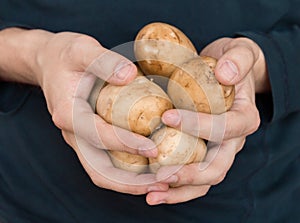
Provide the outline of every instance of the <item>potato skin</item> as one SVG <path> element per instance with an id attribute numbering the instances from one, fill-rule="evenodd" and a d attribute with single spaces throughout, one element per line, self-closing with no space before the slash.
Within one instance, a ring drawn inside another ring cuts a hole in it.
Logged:
<path id="1" fill-rule="evenodd" d="M 230 109 L 233 103 L 235 95 L 234 86 L 225 86 L 219 83 L 215 77 L 214 70 L 217 60 L 211 57 L 203 57 L 199 56 L 188 61 L 174 71 L 171 76 L 168 85 L 168 93 L 175 107 L 181 109 L 185 109 L 193 111 L 215 114 L 220 114 L 225 112 Z"/>
<path id="2" fill-rule="evenodd" d="M 181 165 L 188 164 L 196 162 L 201 162 L 205 157 L 207 148 L 205 142 L 201 139 L 184 133 L 176 129 L 165 126 L 154 133 L 151 138 L 157 146 L 158 152 L 158 156 L 154 158 L 149 158 L 149 167 L 151 172 L 156 173 L 158 169 L 162 166 L 173 165 Z"/>
<path id="3" fill-rule="evenodd" d="M 160 87 L 143 76 L 139 76 L 129 84 L 124 86 L 115 86 L 109 84 L 102 89 L 97 100 L 96 109 L 97 113 L 107 122 L 114 125 L 145 136 L 149 135 L 159 126 L 163 112 L 172 108 L 172 103 L 168 96 Z"/>
<path id="4" fill-rule="evenodd" d="M 155 22 L 157 23 L 152 23 L 145 26 L 140 30 L 136 37 L 134 46 L 134 50 L 137 61 L 142 71 L 147 75 L 159 75 L 169 77 L 176 67 L 181 65 L 185 61 L 197 56 L 197 52 L 194 46 L 187 36 L 181 31 L 177 28 L 171 25 L 165 23 Z"/>
<path id="5" fill-rule="evenodd" d="M 140 155 L 131 154 L 126 152 L 118 151 L 114 151 L 110 150 L 112 151 L 108 151 L 108 153 L 110 156 L 111 160 L 115 167 L 128 171 L 138 173 L 146 172 L 148 168 L 148 158 L 144 157 Z"/>

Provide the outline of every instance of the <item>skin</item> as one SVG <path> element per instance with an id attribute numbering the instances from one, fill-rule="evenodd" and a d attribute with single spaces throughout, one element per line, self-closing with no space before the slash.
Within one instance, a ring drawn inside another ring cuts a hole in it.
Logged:
<path id="1" fill-rule="evenodd" d="M 89 94 L 95 80 L 96 76 L 112 84 L 119 85 L 127 84 L 135 78 L 137 72 L 136 68 L 130 61 L 118 54 L 103 48 L 101 44 L 91 37 L 77 33 L 65 32 L 55 34 L 41 30 L 25 30 L 17 28 L 8 28 L 0 31 L 0 52 L 6 52 L 0 54 L 0 80 L 26 83 L 40 86 L 45 96 L 49 112 L 55 125 L 60 129 L 65 140 L 75 151 L 81 163 L 93 182 L 98 186 L 124 193 L 135 194 L 144 194 L 150 191 L 165 191 L 169 188 L 167 182 L 161 183 L 156 181 L 155 174 L 143 174 L 139 175 L 121 170 L 114 167 L 105 151 L 107 149 L 127 152 L 151 157 L 156 156 L 157 150 L 154 144 L 150 139 L 110 125 L 94 113 L 87 101 Z"/>
<path id="2" fill-rule="evenodd" d="M 163 114 L 162 120 L 165 124 L 175 128 L 181 129 L 185 132 L 215 142 L 208 147 L 210 147 L 206 159 L 202 163 L 186 165 L 179 169 L 179 171 L 173 171 L 179 167 L 174 166 L 164 167 L 159 170 L 157 174 L 157 179 L 173 179 L 173 183 L 178 187 L 161 192 L 149 192 L 146 198 L 148 204 L 155 205 L 163 203 L 170 204 L 185 202 L 197 198 L 204 196 L 209 190 L 211 186 L 218 184 L 222 182 L 235 159 L 235 155 L 242 149 L 247 136 L 256 131 L 260 123 L 260 119 L 258 111 L 255 104 L 255 93 L 268 92 L 270 89 L 265 61 L 263 53 L 259 46 L 251 40 L 246 38 L 221 38 L 208 45 L 200 54 L 214 57 L 218 59 L 215 71 L 217 79 L 223 84 L 228 85 L 234 84 L 236 88 L 236 94 L 233 106 L 228 112 L 220 115 L 212 115 L 181 110 L 169 110 Z M 198 120 L 200 124 L 196 125 L 194 120 Z M 222 128 L 222 131 L 215 131 Z"/>

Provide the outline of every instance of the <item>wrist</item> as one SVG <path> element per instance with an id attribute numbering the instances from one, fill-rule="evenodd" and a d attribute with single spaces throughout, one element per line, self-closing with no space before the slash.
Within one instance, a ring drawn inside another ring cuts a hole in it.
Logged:
<path id="1" fill-rule="evenodd" d="M 38 56 L 39 52 L 43 50 L 45 47 L 47 43 L 52 37 L 54 34 L 50 32 L 36 29 L 37 30 L 29 30 L 24 33 L 24 39 L 25 43 L 27 43 L 24 47 L 24 54 L 23 54 L 21 59 L 26 63 L 28 67 L 27 66 L 28 75 L 31 76 L 32 81 L 32 85 L 33 84 L 41 86 L 42 80 L 42 73 L 39 68 L 38 61 Z"/>
<path id="2" fill-rule="evenodd" d="M 37 53 L 45 44 L 48 40 L 53 34 L 49 32 L 41 30 L 27 30 L 19 28 L 8 28 L 0 32 L 0 52 L 6 52 L 0 55 L 0 78 L 6 81 L 12 81 L 26 83 L 36 85 L 40 85 L 41 78 L 39 73 L 36 68 Z"/>

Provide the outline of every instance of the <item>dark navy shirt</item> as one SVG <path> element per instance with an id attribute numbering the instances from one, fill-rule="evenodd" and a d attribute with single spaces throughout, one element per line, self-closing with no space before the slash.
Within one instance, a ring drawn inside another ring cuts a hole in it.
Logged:
<path id="1" fill-rule="evenodd" d="M 123 194 L 100 188 L 94 185 L 86 174 L 74 152 L 64 141 L 59 130 L 53 124 L 41 89 L 32 86 L 5 82 L 0 82 L 0 222 L 9 223 L 63 223 L 86 222 L 90 223 L 107 222 L 214 222 L 300 222 L 300 142 L 299 138 L 300 118 L 300 52 L 300 0 L 265 0 L 189 1 L 147 1 L 49 0 L 0 0 L 0 28 L 13 26 L 45 29 L 53 32 L 68 31 L 80 32 L 93 36 L 103 45 L 108 48 L 133 40 L 139 29 L 150 22 L 161 21 L 175 25 L 188 35 L 199 51 L 207 44 L 221 37 L 247 36 L 257 42 L 264 52 L 273 94 L 257 95 L 256 103 L 259 109 L 262 121 L 258 131 L 247 137 L 247 141 L 242 151 L 237 154 L 235 161 L 223 182 L 211 188 L 206 196 L 184 203 L 173 205 L 162 205 L 151 207 L 146 204 L 144 195 L 136 196 Z"/>

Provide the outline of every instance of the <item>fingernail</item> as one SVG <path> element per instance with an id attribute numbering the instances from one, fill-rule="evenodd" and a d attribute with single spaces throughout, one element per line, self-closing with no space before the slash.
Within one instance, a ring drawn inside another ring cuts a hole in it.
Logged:
<path id="1" fill-rule="evenodd" d="M 156 148 L 155 149 L 151 148 L 152 149 L 148 148 L 139 148 L 138 152 L 139 154 L 139 155 L 147 157 L 156 157 L 158 152 Z"/>
<path id="2" fill-rule="evenodd" d="M 237 67 L 232 61 L 228 60 L 227 60 L 221 65 L 220 70 L 220 71 L 224 77 L 228 82 L 231 82 L 236 76 L 237 74 L 238 76 L 238 71 Z"/>
<path id="3" fill-rule="evenodd" d="M 164 114 L 162 120 L 165 124 L 173 126 L 177 126 L 179 125 L 181 120 L 179 115 L 178 114 L 170 113 L 166 113 L 168 114 Z"/>
<path id="4" fill-rule="evenodd" d="M 133 69 L 132 64 L 127 61 L 124 60 L 122 61 L 116 66 L 114 70 L 114 74 L 118 79 L 122 80 L 122 81 L 126 79 L 128 75 L 132 72 Z"/>

